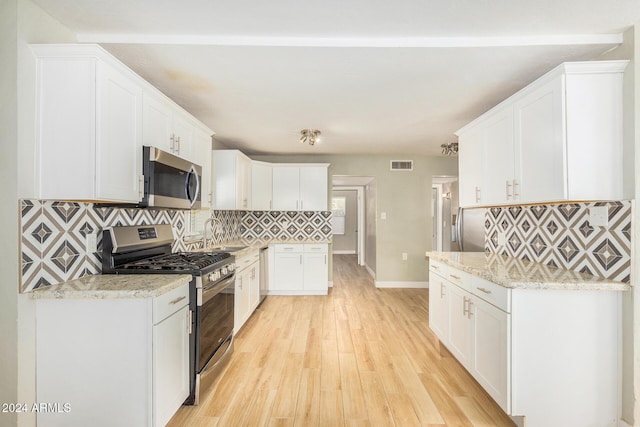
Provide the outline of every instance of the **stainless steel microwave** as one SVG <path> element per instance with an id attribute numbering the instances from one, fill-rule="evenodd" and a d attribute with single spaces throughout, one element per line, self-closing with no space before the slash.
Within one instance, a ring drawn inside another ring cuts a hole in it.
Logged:
<path id="1" fill-rule="evenodd" d="M 201 203 L 200 185 L 202 174 L 201 166 L 154 147 L 143 146 L 143 155 L 144 195 L 139 207 L 155 207 L 181 209 L 200 209 Z"/>

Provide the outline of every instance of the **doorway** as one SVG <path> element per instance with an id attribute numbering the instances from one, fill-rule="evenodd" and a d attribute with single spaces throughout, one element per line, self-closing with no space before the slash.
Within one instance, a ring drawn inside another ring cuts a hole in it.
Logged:
<path id="1" fill-rule="evenodd" d="M 431 223 L 432 227 L 431 232 L 432 250 L 448 252 L 451 251 L 458 251 L 455 232 L 455 225 L 458 208 L 458 178 L 454 176 L 432 176 L 431 197 Z"/>

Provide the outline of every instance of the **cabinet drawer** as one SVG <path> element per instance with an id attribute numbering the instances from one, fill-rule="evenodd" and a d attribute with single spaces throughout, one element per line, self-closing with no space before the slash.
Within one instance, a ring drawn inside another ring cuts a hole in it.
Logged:
<path id="1" fill-rule="evenodd" d="M 327 253 L 328 251 L 328 245 L 326 244 L 303 244 L 303 251 L 306 253 Z"/>
<path id="2" fill-rule="evenodd" d="M 254 263 L 259 261 L 259 253 L 257 250 L 254 252 L 252 252 L 240 258 L 236 259 L 236 271 L 239 272 L 243 270 Z"/>
<path id="3" fill-rule="evenodd" d="M 441 263 L 436 261 L 430 260 L 430 265 L 429 270 L 439 275 L 444 278 L 448 277 L 448 272 L 449 270 L 447 265 Z"/>
<path id="4" fill-rule="evenodd" d="M 303 244 L 274 244 L 274 249 L 276 253 L 302 253 L 303 251 Z"/>
<path id="5" fill-rule="evenodd" d="M 472 293 L 478 297 L 490 303 L 504 311 L 510 314 L 510 291 L 509 289 L 494 283 L 478 278 L 473 278 L 472 285 Z"/>
<path id="6" fill-rule="evenodd" d="M 469 292 L 472 292 L 472 284 L 475 279 L 472 275 L 457 269 L 450 267 L 448 267 L 446 271 L 446 275 L 443 276 L 445 279 L 454 284 Z"/>
<path id="7" fill-rule="evenodd" d="M 160 322 L 183 307 L 189 304 L 189 285 L 183 285 L 164 294 L 158 297 L 153 299 L 153 323 L 156 324 Z"/>

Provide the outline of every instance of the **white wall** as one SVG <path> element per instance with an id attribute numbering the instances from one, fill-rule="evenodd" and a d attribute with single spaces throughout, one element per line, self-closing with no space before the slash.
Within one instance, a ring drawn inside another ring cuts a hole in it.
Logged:
<path id="1" fill-rule="evenodd" d="M 0 100 L 0 125 L 1 133 L 0 178 L 2 195 L 0 207 L 0 304 L 0 396 L 0 402 L 35 402 L 35 321 L 33 301 L 26 295 L 18 294 L 19 269 L 20 265 L 18 241 L 18 220 L 20 185 L 28 185 L 33 173 L 25 161 L 34 142 L 34 115 L 35 97 L 33 61 L 27 43 L 58 42 L 75 42 L 75 35 L 28 0 L 5 0 L 0 3 Z M 35 413 L 19 415 L 0 413 L 0 426 L 26 426 L 35 425 Z"/>
<path id="2" fill-rule="evenodd" d="M 333 242 L 333 249 L 334 253 L 357 253 L 357 236 L 356 229 L 358 228 L 357 221 L 357 190 L 337 190 L 335 187 L 332 194 L 332 197 L 345 197 L 346 207 L 345 227 L 344 234 L 334 234 L 332 238 Z"/>

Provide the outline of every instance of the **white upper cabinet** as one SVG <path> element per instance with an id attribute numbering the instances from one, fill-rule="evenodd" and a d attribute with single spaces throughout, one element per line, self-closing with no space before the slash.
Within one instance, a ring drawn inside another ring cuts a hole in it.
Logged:
<path id="1" fill-rule="evenodd" d="M 207 134 L 208 139 L 207 144 L 208 150 L 212 149 L 210 137 L 214 133 L 183 110 L 171 100 L 160 93 L 149 91 L 145 91 L 143 98 L 143 145 L 155 147 L 195 163 L 204 167 L 202 156 L 202 133 Z"/>
<path id="2" fill-rule="evenodd" d="M 42 199 L 93 200 L 120 202 L 137 202 L 141 199 L 142 183 L 142 143 L 142 90 L 136 80 L 137 76 L 99 47 L 91 45 L 31 45 L 32 50 L 36 58 L 36 104 L 35 185 L 31 196 Z"/>
<path id="3" fill-rule="evenodd" d="M 298 165 L 294 165 L 274 164 L 273 171 L 273 210 L 297 210 L 318 211 L 327 209 L 328 201 L 328 164 Z"/>
<path id="4" fill-rule="evenodd" d="M 89 200 L 109 202 L 136 203 L 142 199 L 143 184 L 142 167 L 142 145 L 154 146 L 182 157 L 203 167 L 202 199 L 203 207 L 210 206 L 211 160 L 211 131 L 98 45 L 84 44 L 30 45 L 36 61 L 36 139 L 32 154 L 25 156 L 22 165 L 25 171 L 33 171 L 34 182 L 25 185 L 22 197 L 59 200 Z"/>
<path id="5" fill-rule="evenodd" d="M 623 192 L 622 110 L 623 73 L 628 61 L 595 61 L 587 62 L 565 63 L 540 78 L 457 132 L 460 139 L 459 163 L 461 206 L 482 206 L 576 200 L 616 200 L 631 197 Z"/>
<path id="6" fill-rule="evenodd" d="M 273 185 L 273 166 L 269 163 L 255 161 L 251 161 L 251 208 L 254 210 L 272 210 Z"/>
<path id="7" fill-rule="evenodd" d="M 213 157 L 214 189 L 214 209 L 223 210 L 245 210 L 251 208 L 250 202 L 251 192 L 251 161 L 248 157 L 238 150 L 213 150 Z"/>

